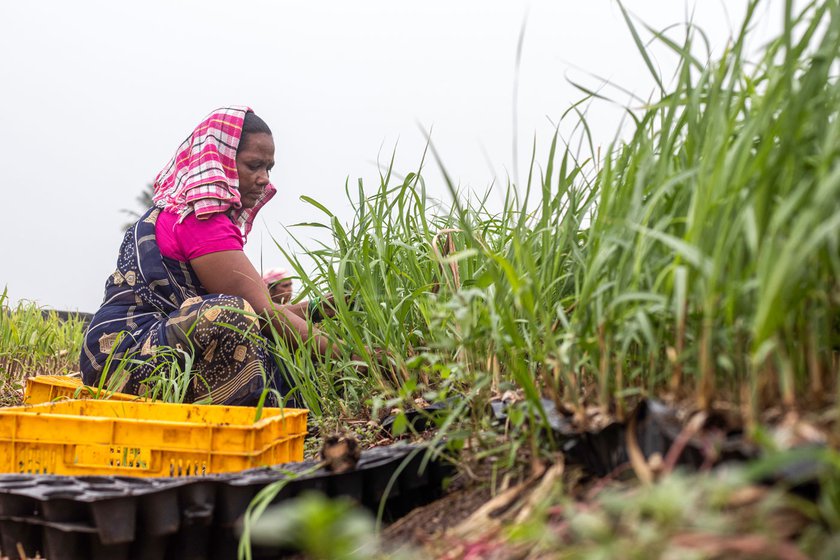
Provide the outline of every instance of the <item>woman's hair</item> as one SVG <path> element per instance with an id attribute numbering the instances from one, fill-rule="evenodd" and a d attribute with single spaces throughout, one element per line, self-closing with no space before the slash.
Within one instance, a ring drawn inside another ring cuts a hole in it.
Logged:
<path id="1" fill-rule="evenodd" d="M 244 144 L 247 136 L 250 134 L 259 133 L 265 133 L 271 135 L 273 134 L 266 123 L 252 111 L 248 111 L 245 115 L 243 122 L 241 138 L 240 139 L 240 146 Z"/>

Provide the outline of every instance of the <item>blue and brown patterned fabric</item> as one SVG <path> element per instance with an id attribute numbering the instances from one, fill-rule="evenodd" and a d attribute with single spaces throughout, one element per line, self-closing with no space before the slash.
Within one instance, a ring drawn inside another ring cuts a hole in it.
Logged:
<path id="1" fill-rule="evenodd" d="M 85 384 L 98 386 L 103 379 L 110 390 L 151 397 L 155 378 L 168 371 L 174 358 L 181 371 L 192 371 L 183 402 L 210 402 L 217 404 L 252 406 L 257 404 L 267 386 L 285 395 L 285 383 L 280 369 L 268 351 L 251 306 L 241 297 L 206 293 L 190 264 L 162 257 L 155 238 L 155 223 L 161 209 L 148 210 L 126 233 L 119 253 L 116 271 L 107 279 L 103 304 L 94 316 L 86 333 L 80 359 L 81 370 Z M 118 379 L 110 379 L 122 363 L 128 375 L 120 374 Z M 265 403 L 277 404 L 272 392 Z"/>

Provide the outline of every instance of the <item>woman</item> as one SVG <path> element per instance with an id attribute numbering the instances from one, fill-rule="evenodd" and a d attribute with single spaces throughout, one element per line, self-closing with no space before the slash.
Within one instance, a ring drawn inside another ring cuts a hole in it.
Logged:
<path id="1" fill-rule="evenodd" d="M 276 304 L 285 304 L 291 301 L 293 290 L 292 279 L 288 271 L 282 268 L 276 268 L 266 271 L 263 275 L 263 280 L 267 287 L 271 300 Z"/>
<path id="2" fill-rule="evenodd" d="M 274 306 L 261 278 L 242 250 L 256 214 L 276 193 L 268 178 L 274 163 L 274 144 L 270 128 L 247 107 L 226 107 L 213 112 L 185 140 L 155 180 L 154 206 L 127 231 L 119 253 L 116 271 L 107 279 L 104 300 L 86 333 L 80 360 L 85 384 L 97 385 L 105 376 L 109 389 L 141 395 L 150 393 L 153 378 L 176 354 L 182 369 L 191 357 L 191 378 L 185 390 L 185 403 L 198 401 L 234 405 L 255 405 L 267 387 L 283 395 L 287 390 L 279 368 L 265 348 L 264 335 L 273 327 L 289 344 L 315 336 L 315 346 L 322 355 L 338 356 L 340 351 L 307 323 L 308 305 Z M 127 366 L 118 379 L 110 379 L 121 363 Z"/>

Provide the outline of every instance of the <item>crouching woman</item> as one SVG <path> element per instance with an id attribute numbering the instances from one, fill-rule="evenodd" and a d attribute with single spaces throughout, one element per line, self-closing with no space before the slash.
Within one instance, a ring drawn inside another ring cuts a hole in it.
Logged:
<path id="1" fill-rule="evenodd" d="M 274 305 L 259 274 L 242 250 L 256 214 L 277 192 L 268 179 L 274 163 L 274 141 L 269 127 L 247 107 L 227 107 L 214 111 L 198 125 L 155 179 L 154 205 L 126 233 L 118 255 L 116 269 L 106 281 L 104 301 L 87 330 L 79 361 L 85 384 L 96 385 L 104 380 L 109 389 L 139 395 L 150 394 L 151 382 L 175 358 L 184 369 L 189 358 L 191 375 L 183 393 L 183 401 L 252 406 L 258 403 L 265 389 L 275 389 L 269 395 L 284 394 L 289 390 L 280 367 L 266 349 L 265 335 L 272 328 L 291 344 L 315 336 L 314 346 L 323 356 L 337 356 L 340 350 L 307 323 L 307 305 Z"/>

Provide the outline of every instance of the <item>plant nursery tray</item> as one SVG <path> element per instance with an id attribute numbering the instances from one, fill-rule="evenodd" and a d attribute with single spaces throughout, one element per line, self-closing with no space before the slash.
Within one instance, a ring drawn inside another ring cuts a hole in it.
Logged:
<path id="1" fill-rule="evenodd" d="M 80 558 L 117 560 L 144 559 L 228 559 L 237 557 L 237 526 L 248 505 L 262 488 L 281 479 L 288 482 L 273 500 L 278 503 L 308 491 L 319 491 L 328 496 L 346 496 L 375 513 L 382 507 L 384 520 L 392 520 L 441 496 L 444 480 L 452 474 L 452 466 L 434 453 L 426 460 L 430 448 L 423 446 L 395 445 L 363 451 L 355 469 L 338 474 L 319 468 L 315 461 L 290 463 L 278 468 L 264 468 L 200 477 L 162 478 L 140 478 L 117 476 L 0 475 L 0 558 L 5 554 L 15 558 L 22 550 L 27 557 L 44 556 L 50 560 L 74 560 Z M 278 550 L 254 548 L 254 558 L 278 558 Z"/>

